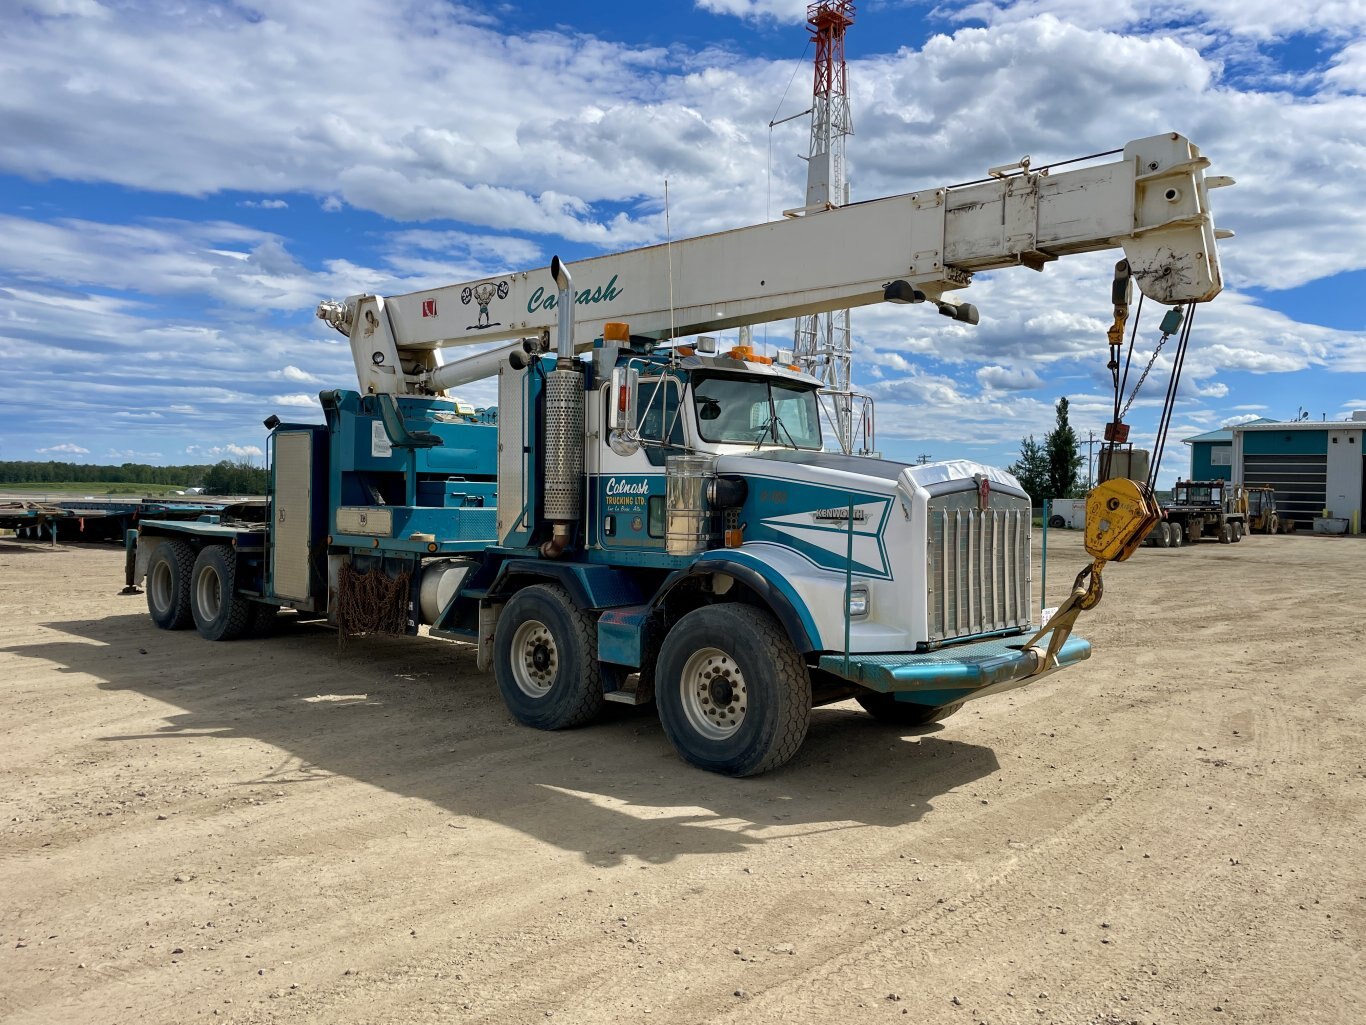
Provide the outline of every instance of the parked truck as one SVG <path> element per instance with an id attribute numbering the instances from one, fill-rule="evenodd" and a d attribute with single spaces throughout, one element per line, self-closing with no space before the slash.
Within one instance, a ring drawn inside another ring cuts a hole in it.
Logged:
<path id="1" fill-rule="evenodd" d="M 1179 541 L 1195 544 L 1203 538 L 1213 538 L 1224 544 L 1240 542 L 1247 530 L 1249 504 L 1247 494 L 1241 487 L 1225 480 L 1217 479 L 1204 481 L 1178 481 L 1173 485 L 1172 499 L 1164 508 L 1165 519 L 1173 531 L 1179 531 Z"/>
<path id="2" fill-rule="evenodd" d="M 223 641 L 265 631 L 280 608 L 329 621 L 347 634 L 419 632 L 472 644 L 518 722 L 550 730 L 587 723 L 609 702 L 655 703 L 666 735 L 682 758 L 707 770 L 746 776 L 784 764 L 802 744 L 812 706 L 853 697 L 876 718 L 908 726 L 946 718 L 966 700 L 1018 687 L 1089 657 L 1090 643 L 1063 631 L 1041 633 L 1031 570 L 1031 500 L 1010 473 L 963 459 L 916 465 L 823 451 L 818 381 L 789 360 L 717 344 L 710 332 L 876 302 L 915 304 L 972 325 L 977 310 L 952 296 L 978 271 L 1021 265 L 1037 269 L 1065 255 L 1121 246 L 1140 289 L 1160 303 L 1209 301 L 1222 287 L 1206 189 L 1230 181 L 1204 177 L 1208 162 L 1186 138 L 1171 133 L 1128 143 L 1121 159 L 1053 174 L 1021 167 L 963 187 L 937 188 L 583 261 L 520 272 L 393 297 L 364 294 L 320 305 L 319 316 L 349 337 L 359 388 L 321 392 L 321 425 L 268 418 L 271 477 L 267 503 L 224 513 L 217 523 L 142 522 L 129 539 L 129 585 L 145 577 L 148 608 L 156 625 Z M 446 392 L 496 374 L 497 411 L 460 409 Z M 445 346 L 508 343 L 448 364 L 436 356 Z"/>

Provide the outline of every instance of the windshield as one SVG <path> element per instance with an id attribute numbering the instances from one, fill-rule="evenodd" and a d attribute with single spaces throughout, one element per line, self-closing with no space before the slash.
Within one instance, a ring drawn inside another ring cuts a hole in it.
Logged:
<path id="1" fill-rule="evenodd" d="M 713 442 L 758 445 L 766 443 L 801 449 L 821 449 L 818 401 L 813 386 L 783 380 L 725 376 L 695 377 L 693 387 L 700 438 Z"/>

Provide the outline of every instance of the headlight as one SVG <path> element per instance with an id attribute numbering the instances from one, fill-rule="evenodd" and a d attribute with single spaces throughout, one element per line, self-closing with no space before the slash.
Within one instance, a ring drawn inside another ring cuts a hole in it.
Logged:
<path id="1" fill-rule="evenodd" d="M 857 618 L 866 617 L 870 610 L 870 594 L 867 585 L 856 585 L 851 588 L 849 596 L 848 612 L 851 618 Z"/>

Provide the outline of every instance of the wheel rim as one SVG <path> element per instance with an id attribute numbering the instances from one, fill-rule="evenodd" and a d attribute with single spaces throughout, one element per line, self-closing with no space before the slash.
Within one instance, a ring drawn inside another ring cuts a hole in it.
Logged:
<path id="1" fill-rule="evenodd" d="M 173 599 L 173 586 L 169 564 L 165 562 L 157 562 L 151 569 L 148 584 L 149 591 L 152 601 L 159 613 L 167 611 L 172 607 Z"/>
<path id="2" fill-rule="evenodd" d="M 211 622 L 217 619 L 221 608 L 221 582 L 215 568 L 211 566 L 204 566 L 196 578 L 196 606 L 205 622 Z"/>
<path id="3" fill-rule="evenodd" d="M 528 696 L 535 698 L 543 697 L 551 690 L 559 664 L 557 647 L 550 629 L 543 623 L 536 620 L 529 620 L 519 625 L 513 636 L 511 648 L 511 666 L 514 679 L 519 689 Z"/>
<path id="4" fill-rule="evenodd" d="M 717 648 L 707 647 L 694 652 L 686 662 L 681 675 L 680 690 L 682 707 L 689 724 L 700 735 L 709 740 L 723 740 L 734 734 L 744 722 L 747 709 L 747 688 L 743 674 L 732 656 Z"/>

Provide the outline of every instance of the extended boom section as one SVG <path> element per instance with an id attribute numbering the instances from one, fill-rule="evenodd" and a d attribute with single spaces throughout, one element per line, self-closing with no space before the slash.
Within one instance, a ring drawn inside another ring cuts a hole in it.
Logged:
<path id="1" fill-rule="evenodd" d="M 1122 247 L 1143 293 L 1164 304 L 1208 301 L 1222 288 L 1207 188 L 1229 180 L 1204 178 L 1208 161 L 1188 139 L 1173 133 L 1130 142 L 1119 160 L 1057 173 L 1028 170 L 954 188 L 934 188 L 842 207 L 816 216 L 798 217 L 581 261 L 575 266 L 578 348 L 583 349 L 610 321 L 629 322 L 633 334 L 659 339 L 727 329 L 885 301 L 889 284 L 902 280 L 930 302 L 969 285 L 974 272 L 1020 265 L 1037 269 L 1064 255 Z M 557 295 L 547 270 L 526 271 L 389 298 L 362 295 L 320 307 L 319 314 L 350 337 L 362 392 L 429 392 L 436 348 L 543 335 L 557 324 Z"/>

